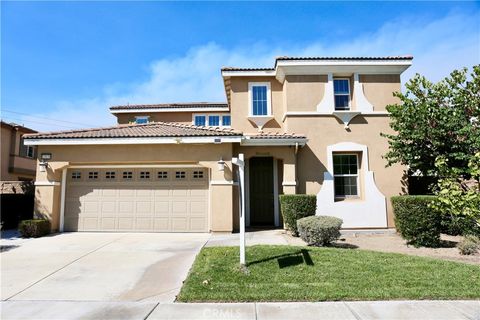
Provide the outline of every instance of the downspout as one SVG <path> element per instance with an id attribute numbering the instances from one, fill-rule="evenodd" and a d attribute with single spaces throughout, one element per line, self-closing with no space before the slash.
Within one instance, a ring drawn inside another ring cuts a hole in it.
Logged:
<path id="1" fill-rule="evenodd" d="M 298 170 L 297 166 L 298 162 L 298 153 L 299 145 L 297 141 L 295 144 L 294 156 L 295 154 L 295 183 L 296 181 L 295 190 L 295 194 L 297 193 L 297 189 L 298 181 L 297 183 L 298 175 Z"/>

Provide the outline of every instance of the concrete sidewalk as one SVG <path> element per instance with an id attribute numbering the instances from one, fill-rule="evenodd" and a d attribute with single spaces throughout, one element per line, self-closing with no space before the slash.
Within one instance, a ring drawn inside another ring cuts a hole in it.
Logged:
<path id="1" fill-rule="evenodd" d="M 185 320 L 194 319 L 236 319 L 255 320 L 280 319 L 284 320 L 293 319 L 313 319 L 320 320 L 325 319 L 366 320 L 374 319 L 391 320 L 415 319 L 430 320 L 450 320 L 461 319 L 480 320 L 480 301 L 383 301 L 361 302 L 271 303 L 196 303 L 172 303 L 158 304 L 150 302 L 125 302 L 51 301 L 1 301 L 0 319 L 127 319 L 181 319 Z"/>

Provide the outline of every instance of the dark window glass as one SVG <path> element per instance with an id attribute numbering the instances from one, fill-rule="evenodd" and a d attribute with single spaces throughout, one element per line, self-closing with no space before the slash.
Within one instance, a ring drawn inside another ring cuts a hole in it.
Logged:
<path id="1" fill-rule="evenodd" d="M 205 126 L 206 124 L 206 117 L 204 116 L 195 116 L 195 125 L 198 126 Z"/>
<path id="2" fill-rule="evenodd" d="M 252 111 L 253 115 L 268 115 L 267 104 L 267 86 L 253 86 L 252 89 L 252 105 L 253 109 Z"/>

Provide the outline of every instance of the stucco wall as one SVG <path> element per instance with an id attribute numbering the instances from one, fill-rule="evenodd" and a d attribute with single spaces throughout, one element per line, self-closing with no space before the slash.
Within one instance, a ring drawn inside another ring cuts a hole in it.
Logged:
<path id="1" fill-rule="evenodd" d="M 390 104 L 400 103 L 399 99 L 393 96 L 393 92 L 401 91 L 400 75 L 360 75 L 359 80 L 363 84 L 363 88 L 365 96 L 370 103 L 374 106 L 374 111 L 386 111 L 385 107 Z"/>
<path id="2" fill-rule="evenodd" d="M 53 154 L 47 172 L 41 172 L 37 170 L 37 182 L 54 181 L 60 182 L 62 169 L 69 165 L 81 165 L 104 164 L 118 165 L 135 164 L 163 164 L 167 165 L 198 164 L 209 169 L 211 180 L 218 181 L 230 181 L 232 177 L 231 166 L 232 148 L 231 144 L 214 145 L 210 144 L 200 145 L 178 145 L 135 145 L 113 146 L 40 146 L 39 152 L 48 152 Z M 210 225 L 212 231 L 232 231 L 232 185 L 213 185 L 210 189 Z M 58 224 L 60 213 L 60 186 L 36 186 L 36 213 L 46 215 L 51 218 L 54 229 L 58 229 Z M 225 171 L 219 171 L 217 162 L 222 157 L 226 163 Z"/>
<path id="3" fill-rule="evenodd" d="M 324 96 L 324 88 L 327 81 L 327 75 L 311 75 L 297 76 L 290 75 L 285 77 L 285 83 L 284 87 L 286 99 L 287 111 L 308 111 L 313 112 Z"/>
<path id="4" fill-rule="evenodd" d="M 282 121 L 283 111 L 283 85 L 273 77 L 231 77 L 231 112 L 232 128 L 239 130 L 245 133 L 254 133 L 258 132 L 258 128 L 253 123 L 248 120 L 249 110 L 250 104 L 249 100 L 248 85 L 249 82 L 270 82 L 271 86 L 271 97 L 272 111 L 274 118 L 265 125 L 263 129 L 264 132 L 274 132 L 283 131 L 283 125 Z"/>
<path id="5" fill-rule="evenodd" d="M 385 168 L 387 162 L 381 157 L 388 151 L 388 144 L 386 139 L 380 136 L 380 132 L 391 133 L 387 116 L 357 116 L 350 124 L 350 130 L 345 130 L 343 125 L 334 116 L 319 116 L 315 117 L 288 117 L 286 121 L 290 131 L 303 133 L 307 135 L 309 140 L 306 146 L 299 150 L 297 162 L 298 182 L 298 193 L 317 194 L 323 181 L 323 174 L 327 169 L 327 146 L 342 142 L 352 142 L 368 146 L 369 169 L 374 172 L 374 176 L 377 187 L 387 198 L 388 226 L 393 228 L 393 214 L 390 202 L 390 196 L 402 194 L 402 180 L 405 169 L 399 165 Z"/>
<path id="6" fill-rule="evenodd" d="M 2 126 L 1 129 L 1 160 L 0 158 L 1 164 L 1 175 L 0 180 L 3 181 L 9 181 L 16 180 L 16 178 L 8 172 L 11 143 L 11 130 Z"/>
<path id="7" fill-rule="evenodd" d="M 145 113 L 128 113 L 114 114 L 117 118 L 117 122 L 120 124 L 127 124 L 135 121 L 135 116 L 150 116 L 149 121 L 162 122 L 173 122 L 191 125 L 193 122 L 193 114 L 203 114 L 207 115 L 212 114 L 227 115 L 228 112 L 200 112 L 179 112 Z"/>

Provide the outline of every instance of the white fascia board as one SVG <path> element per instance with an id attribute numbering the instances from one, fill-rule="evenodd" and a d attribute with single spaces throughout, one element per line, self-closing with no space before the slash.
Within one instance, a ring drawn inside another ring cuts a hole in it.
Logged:
<path id="1" fill-rule="evenodd" d="M 288 61 L 282 62 L 277 65 L 278 74 L 283 76 L 288 75 L 313 75 L 333 73 L 334 74 L 350 74 L 354 73 L 365 74 L 401 74 L 412 65 L 411 61 L 398 60 L 390 61 L 350 61 Z"/>
<path id="2" fill-rule="evenodd" d="M 250 76 L 275 76 L 276 74 L 276 70 L 270 70 L 266 71 L 265 70 L 261 71 L 222 71 L 222 76 L 224 77 L 241 76 L 245 77 Z"/>
<path id="3" fill-rule="evenodd" d="M 297 144 L 301 146 L 304 146 L 308 141 L 309 140 L 305 138 L 293 139 L 277 139 L 279 138 L 271 139 L 251 139 L 247 138 L 242 140 L 241 145 L 244 146 L 294 146 Z"/>
<path id="4" fill-rule="evenodd" d="M 114 114 L 129 113 L 136 113 L 140 114 L 151 113 L 161 113 L 184 112 L 228 112 L 230 108 L 226 107 L 220 108 L 160 108 L 138 109 L 120 109 L 110 110 L 110 113 Z"/>
<path id="5" fill-rule="evenodd" d="M 241 142 L 241 136 L 225 136 L 227 137 L 219 136 L 213 136 L 209 137 L 189 137 L 167 138 L 75 138 L 53 139 L 24 139 L 24 145 L 121 145 L 144 144 L 209 144 L 232 143 L 237 143 Z M 220 142 L 216 142 L 215 139 L 220 139 Z"/>
<path id="6" fill-rule="evenodd" d="M 303 65 L 310 66 L 331 66 L 346 65 L 353 66 L 357 65 L 362 66 L 379 66 L 394 65 L 409 66 L 412 64 L 412 60 L 399 59 L 391 60 L 392 59 L 384 60 L 358 60 L 354 59 L 350 60 L 340 59 L 336 60 L 332 59 L 333 60 L 283 60 L 277 62 L 277 67 L 286 66 L 299 66 Z"/>

